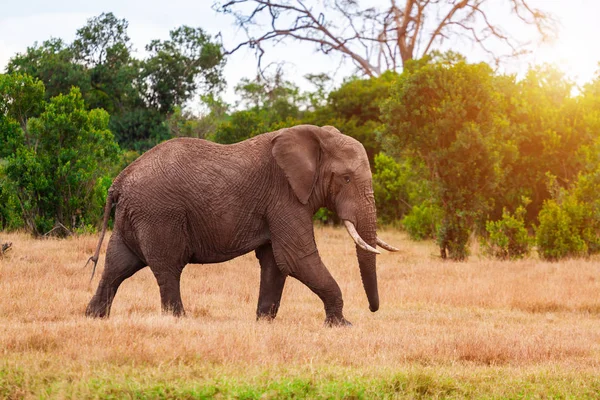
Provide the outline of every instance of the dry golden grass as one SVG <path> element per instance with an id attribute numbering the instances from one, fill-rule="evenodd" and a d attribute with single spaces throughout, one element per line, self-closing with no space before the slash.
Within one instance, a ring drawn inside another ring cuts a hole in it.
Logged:
<path id="1" fill-rule="evenodd" d="M 188 317 L 179 319 L 161 315 L 158 287 L 148 267 L 125 282 L 117 294 L 109 321 L 85 319 L 84 310 L 98 283 L 100 273 L 89 286 L 90 267 L 81 269 L 96 247 L 97 235 L 58 240 L 35 240 L 24 234 L 3 234 L 1 240 L 13 242 L 13 250 L 0 260 L 0 353 L 5 371 L 19 370 L 24 381 L 37 374 L 58 373 L 69 382 L 103 373 L 117 378 L 120 372 L 146 368 L 152 374 L 184 381 L 191 374 L 196 379 L 223 376 L 270 376 L 274 371 L 309 374 L 316 369 L 336 368 L 355 378 L 427 367 L 464 378 L 475 372 L 483 382 L 486 376 L 510 376 L 552 371 L 560 376 L 597 376 L 600 371 L 600 263 L 595 260 L 573 260 L 552 264 L 533 259 L 516 262 L 499 262 L 473 256 L 465 263 L 441 262 L 432 243 L 411 243 L 401 232 L 389 231 L 379 233 L 386 241 L 401 248 L 400 253 L 383 253 L 378 259 L 381 307 L 378 313 L 369 312 L 356 261 L 353 243 L 342 229 L 316 227 L 317 239 L 323 260 L 340 285 L 345 301 L 345 317 L 355 325 L 351 328 L 325 328 L 322 302 L 307 288 L 292 278 L 287 281 L 278 318 L 272 323 L 254 321 L 260 272 L 253 253 L 221 265 L 188 265 L 182 276 L 182 295 Z M 28 382 L 7 393 L 20 397 L 39 392 L 19 392 Z M 97 269 L 103 271 L 104 252 Z M 0 368 L 0 397 L 3 382 Z"/>

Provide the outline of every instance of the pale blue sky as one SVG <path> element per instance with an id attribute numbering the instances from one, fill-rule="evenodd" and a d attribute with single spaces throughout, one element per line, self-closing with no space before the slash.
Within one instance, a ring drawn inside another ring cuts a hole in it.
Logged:
<path id="1" fill-rule="evenodd" d="M 117 17 L 129 20 L 129 34 L 136 49 L 141 52 L 150 40 L 167 38 L 169 30 L 182 25 L 199 26 L 214 35 L 221 31 L 226 48 L 245 38 L 233 25 L 230 17 L 215 13 L 211 7 L 213 0 L 172 0 L 166 1 L 146 0 L 106 0 L 102 1 L 60 0 L 28 0 L 22 1 L 0 0 L 0 71 L 4 69 L 7 62 L 16 52 L 22 52 L 36 41 L 41 42 L 51 37 L 60 37 L 69 42 L 73 39 L 76 30 L 85 24 L 87 19 L 103 12 L 112 11 Z M 600 24 L 597 19 L 600 14 L 600 0 L 532 0 L 531 4 L 555 14 L 561 23 L 558 39 L 554 44 L 540 44 L 530 56 L 512 62 L 502 67 L 509 72 L 523 72 L 530 63 L 552 62 L 557 64 L 579 83 L 589 81 L 597 70 L 600 59 Z M 302 85 L 306 85 L 302 77 L 308 73 L 331 72 L 338 67 L 339 58 L 327 57 L 314 52 L 313 46 L 291 42 L 286 45 L 281 45 L 267 53 L 265 62 L 284 59 L 289 62 L 286 69 L 288 78 Z M 234 98 L 232 87 L 243 77 L 254 77 L 256 64 L 253 51 L 241 50 L 228 60 L 225 73 L 229 86 L 225 98 L 231 102 Z M 478 61 L 482 54 L 476 50 L 465 45 L 455 49 L 463 53 L 472 61 Z M 353 71 L 352 65 L 345 65 L 336 76 L 338 82 Z"/>

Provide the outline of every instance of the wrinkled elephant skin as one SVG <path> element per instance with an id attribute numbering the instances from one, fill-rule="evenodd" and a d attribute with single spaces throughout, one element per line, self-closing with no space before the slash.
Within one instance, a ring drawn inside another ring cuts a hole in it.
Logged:
<path id="1" fill-rule="evenodd" d="M 327 325 L 349 325 L 342 313 L 343 303 L 340 288 L 322 262 L 315 244 L 312 217 L 320 207 L 327 207 L 339 215 L 356 243 L 358 262 L 370 310 L 374 312 L 379 308 L 375 253 L 377 244 L 393 248 L 376 237 L 376 214 L 369 163 L 364 148 L 358 141 L 341 133 L 336 128 L 302 125 L 260 135 L 234 145 L 221 145 L 198 139 L 180 138 L 164 142 L 144 154 L 120 173 L 109 190 L 105 211 L 103 229 L 95 255 L 91 259 L 96 264 L 112 206 L 116 205 L 114 230 L 108 245 L 104 270 L 97 291 L 87 307 L 86 316 L 107 317 L 119 285 L 140 269 L 150 266 L 159 286 L 163 311 L 177 315 L 185 314 L 180 293 L 180 276 L 187 263 L 219 263 L 254 251 L 261 267 L 261 274 L 257 318 L 272 319 L 277 314 L 286 277 L 290 275 L 308 286 L 324 303 Z"/>

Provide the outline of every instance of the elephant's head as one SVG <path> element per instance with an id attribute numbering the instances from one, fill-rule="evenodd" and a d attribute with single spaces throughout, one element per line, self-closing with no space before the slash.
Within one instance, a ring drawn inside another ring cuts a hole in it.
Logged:
<path id="1" fill-rule="evenodd" d="M 324 206 L 335 212 L 344 223 L 350 235 L 357 245 L 357 255 L 363 284 L 369 303 L 370 311 L 378 311 L 379 303 L 376 269 L 376 245 L 391 251 L 398 250 L 378 238 L 376 232 L 376 212 L 371 173 L 366 151 L 360 142 L 348 136 L 344 135 L 332 126 L 319 127 L 310 125 L 302 125 L 280 130 L 273 140 L 273 155 L 278 165 L 284 172 L 293 191 L 300 202 L 311 207 L 313 212 Z"/>

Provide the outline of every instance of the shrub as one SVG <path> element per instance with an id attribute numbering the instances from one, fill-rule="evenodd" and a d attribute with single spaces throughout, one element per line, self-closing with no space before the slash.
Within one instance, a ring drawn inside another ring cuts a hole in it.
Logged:
<path id="1" fill-rule="evenodd" d="M 440 223 L 443 213 L 441 209 L 438 206 L 425 203 L 419 205 L 415 205 L 407 215 L 402 219 L 402 224 L 412 240 L 420 240 L 435 238 L 437 232 L 440 228 Z"/>
<path id="2" fill-rule="evenodd" d="M 578 202 L 572 198 L 568 198 L 561 205 L 555 200 L 547 200 L 544 204 L 540 212 L 538 217 L 540 224 L 536 230 L 536 241 L 539 253 L 541 258 L 546 260 L 555 261 L 561 258 L 570 257 L 582 256 L 588 253 L 588 247 L 582 236 L 581 223 L 585 219 L 586 209 L 584 204 Z"/>
<path id="3" fill-rule="evenodd" d="M 407 156 L 398 162 L 393 158 L 383 153 L 375 155 L 373 178 L 373 186 L 378 218 L 383 224 L 394 224 L 401 221 L 404 216 L 410 213 L 413 206 L 427 202 L 432 196 L 429 182 L 421 177 L 424 175 L 424 166 Z M 433 237 L 430 235 L 426 235 L 422 238 Z M 421 209 L 427 206 L 421 205 Z"/>
<path id="4" fill-rule="evenodd" d="M 29 119 L 27 125 L 33 144 L 14 142 L 12 152 L 6 161 L 5 171 L 7 180 L 16 190 L 15 194 L 22 212 L 22 218 L 28 230 L 34 234 L 43 234 L 60 225 L 70 231 L 85 225 L 97 223 L 99 214 L 97 209 L 102 210 L 106 187 L 110 184 L 110 178 L 106 178 L 109 168 L 118 161 L 119 148 L 108 128 L 109 115 L 105 111 L 98 109 L 87 111 L 79 89 L 73 88 L 68 94 L 56 96 L 47 103 L 39 117 Z"/>
<path id="5" fill-rule="evenodd" d="M 23 221 L 21 215 L 21 211 L 14 187 L 8 180 L 4 173 L 3 167 L 3 163 L 0 159 L 0 230 L 12 230 L 24 227 L 23 226 Z"/>
<path id="6" fill-rule="evenodd" d="M 467 259 L 469 255 L 468 243 L 471 230 L 471 225 L 468 217 L 465 212 L 460 211 L 450 215 L 446 215 L 442 221 L 437 234 L 437 240 L 441 256 L 444 259 L 448 257 L 455 261 L 463 261 Z"/>
<path id="7" fill-rule="evenodd" d="M 530 251 L 532 241 L 525 226 L 524 218 L 526 211 L 523 206 L 519 206 L 513 215 L 504 208 L 501 220 L 495 221 L 486 221 L 486 229 L 488 236 L 481 239 L 481 245 L 485 253 L 493 257 L 505 260 L 513 260 L 522 258 L 528 255 Z"/>

